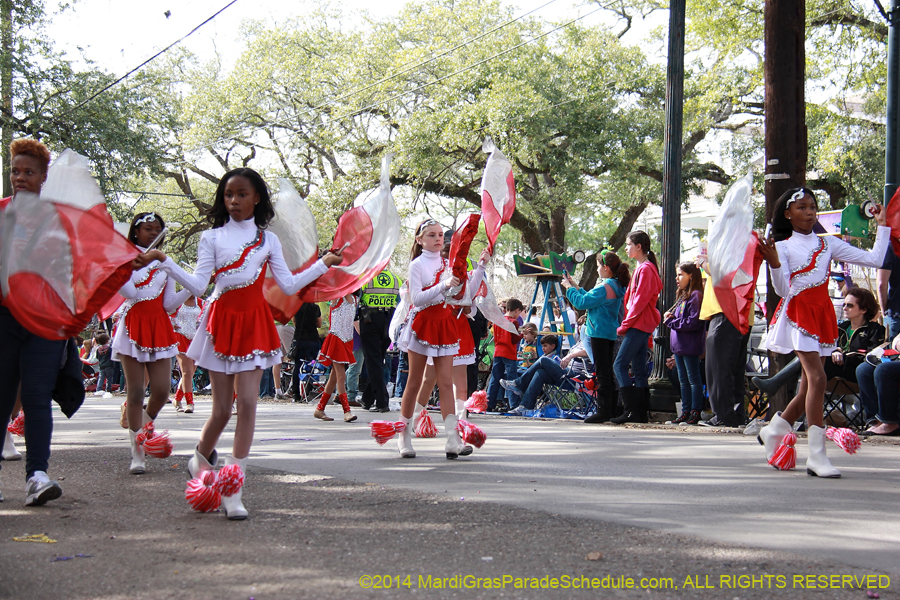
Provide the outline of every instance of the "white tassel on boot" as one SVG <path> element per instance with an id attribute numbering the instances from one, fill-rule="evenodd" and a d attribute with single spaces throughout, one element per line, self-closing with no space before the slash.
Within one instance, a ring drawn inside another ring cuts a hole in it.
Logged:
<path id="1" fill-rule="evenodd" d="M 765 448 L 767 457 L 767 461 L 771 460 L 785 436 L 793 430 L 792 425 L 781 417 L 782 412 L 777 412 L 766 426 L 761 429 L 757 439 Z"/>
<path id="2" fill-rule="evenodd" d="M 137 441 L 136 437 L 140 431 L 129 431 L 131 441 L 132 459 L 129 472 L 136 475 L 145 473 L 145 459 L 143 446 Z"/>
<path id="3" fill-rule="evenodd" d="M 243 505 L 241 500 L 243 489 L 243 484 L 238 491 L 229 496 L 222 495 L 222 508 L 224 509 L 227 519 L 232 520 L 245 520 L 248 516 L 248 512 Z M 230 454 L 225 460 L 225 465 L 238 465 L 244 475 L 244 484 L 246 484 L 246 468 L 247 458 L 237 459 Z"/>
<path id="4" fill-rule="evenodd" d="M 2 458 L 6 461 L 17 461 L 22 459 L 22 454 L 16 449 L 12 434 L 7 429 L 2 451 Z"/>
<path id="5" fill-rule="evenodd" d="M 400 420 L 407 426 L 398 435 L 398 449 L 401 458 L 416 458 L 416 453 L 412 446 L 411 439 L 414 431 L 413 418 L 406 418 L 401 415 Z"/>
<path id="6" fill-rule="evenodd" d="M 473 451 L 472 447 L 464 444 L 460 438 L 457 428 L 458 418 L 454 413 L 444 418 L 444 425 L 447 438 L 445 445 L 446 459 L 455 459 L 459 456 L 465 456 L 470 455 Z"/>
<path id="7" fill-rule="evenodd" d="M 216 449 L 213 451 L 209 460 L 201 454 L 196 446 L 193 455 L 188 463 L 188 469 L 192 479 L 199 479 L 203 472 L 211 470 L 216 466 L 218 458 Z"/>
<path id="8" fill-rule="evenodd" d="M 833 467 L 826 455 L 825 446 L 826 437 L 824 428 L 816 426 L 810 426 L 808 429 L 808 437 L 809 455 L 806 465 L 808 475 L 817 476 L 823 478 L 840 478 L 841 474 L 839 470 Z"/>

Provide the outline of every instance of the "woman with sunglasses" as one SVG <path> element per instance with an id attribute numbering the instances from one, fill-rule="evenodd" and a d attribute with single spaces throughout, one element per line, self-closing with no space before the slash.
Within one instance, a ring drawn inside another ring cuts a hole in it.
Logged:
<path id="1" fill-rule="evenodd" d="M 143 440 L 163 406 L 167 403 L 171 377 L 171 359 L 178 354 L 178 340 L 168 314 L 181 306 L 191 293 L 186 289 L 176 293 L 174 278 L 170 278 L 160 267 L 159 262 L 154 260 L 134 271 L 131 278 L 118 292 L 126 299 L 112 342 L 113 360 L 120 362 L 124 372 L 127 389 L 125 409 L 131 442 L 132 460 L 129 470 L 131 474 L 142 474 L 146 471 Z M 141 212 L 134 217 L 127 238 L 144 252 L 162 234 L 165 227 L 163 219 L 154 212 Z M 149 379 L 150 395 L 146 409 L 143 408 L 144 391 L 146 386 L 145 373 Z"/>
<path id="2" fill-rule="evenodd" d="M 889 242 L 890 229 L 886 225 L 886 216 L 880 205 L 876 207 L 877 238 L 872 250 L 866 251 L 854 247 L 834 236 L 819 236 L 812 230 L 817 221 L 817 203 L 814 194 L 804 187 L 788 190 L 777 202 L 772 223 L 773 239 L 761 240 L 759 249 L 769 266 L 773 286 L 782 299 L 776 310 L 767 341 L 768 350 L 782 354 L 795 352 L 801 363 L 802 371 L 798 392 L 784 411 L 773 416 L 769 424 L 760 431 L 759 440 L 765 447 L 769 463 L 779 468 L 773 459 L 785 435 L 792 431 L 793 423 L 805 413 L 807 417 L 809 454 L 806 466 L 808 475 L 830 478 L 840 478 L 840 471 L 832 466 L 825 452 L 825 430 L 823 426 L 823 408 L 826 379 L 824 360 L 835 350 L 838 337 L 837 321 L 827 288 L 831 260 L 878 268 L 881 264 Z"/>

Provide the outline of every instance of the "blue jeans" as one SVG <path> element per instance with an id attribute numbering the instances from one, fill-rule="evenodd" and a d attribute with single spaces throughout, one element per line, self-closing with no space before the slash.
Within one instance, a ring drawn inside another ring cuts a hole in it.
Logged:
<path id="1" fill-rule="evenodd" d="M 111 365 L 107 367 L 101 368 L 96 388 L 96 391 L 102 391 L 106 392 L 111 391 L 111 387 L 113 383 L 114 367 Z"/>
<path id="2" fill-rule="evenodd" d="M 528 410 L 534 410 L 537 400 L 541 395 L 546 384 L 554 385 L 564 389 L 574 390 L 574 386 L 567 380 L 571 373 L 568 369 L 564 370 L 558 363 L 548 356 L 542 356 L 517 379 L 516 383 L 520 390 L 524 390 L 521 405 Z"/>
<path id="3" fill-rule="evenodd" d="M 346 387 L 349 400 L 354 400 L 358 393 L 358 386 L 359 378 L 364 362 L 364 353 L 361 347 L 357 350 L 353 350 L 353 354 L 356 362 L 347 369 Z"/>
<path id="4" fill-rule="evenodd" d="M 635 386 L 645 388 L 649 387 L 647 369 L 647 361 L 649 333 L 632 328 L 628 330 L 624 336 L 614 363 L 614 370 L 617 381 L 620 387 Z M 632 384 L 632 378 L 629 374 L 629 364 L 634 380 Z"/>
<path id="5" fill-rule="evenodd" d="M 260 381 L 259 392 L 259 397 L 274 397 L 275 393 L 275 387 L 272 367 L 269 367 L 264 370 Z"/>
<path id="6" fill-rule="evenodd" d="M 682 409 L 685 413 L 689 410 L 698 411 L 702 411 L 704 406 L 703 385 L 700 368 L 700 360 L 699 356 L 685 356 L 675 355 L 675 360 L 680 384 L 682 404 Z"/>
<path id="7" fill-rule="evenodd" d="M 490 384 L 488 390 L 488 411 L 493 411 L 496 405 L 498 398 L 502 398 L 505 395 L 508 397 L 509 409 L 513 408 L 519 402 L 519 398 L 514 394 L 510 393 L 506 394 L 506 390 L 500 386 L 500 379 L 515 380 L 517 375 L 517 360 L 500 357 L 495 357 L 492 366 Z"/>
<path id="8" fill-rule="evenodd" d="M 402 397 L 403 391 L 406 386 L 408 378 L 409 365 L 408 360 L 408 353 L 402 351 L 400 354 L 397 372 L 397 378 L 394 393 L 394 397 Z"/>
<path id="9" fill-rule="evenodd" d="M 887 336 L 886 341 L 891 342 L 900 332 L 900 321 L 897 317 L 884 315 L 883 319 L 883 323 L 887 331 Z"/>
<path id="10" fill-rule="evenodd" d="M 19 324 L 6 307 L 0 306 L 0 424 L 4 434 L 21 384 L 21 397 L 25 420 L 26 460 L 26 481 L 36 471 L 48 471 L 53 423 L 51 399 L 65 351 L 66 340 L 48 340 L 32 334 Z"/>
<path id="11" fill-rule="evenodd" d="M 900 403 L 900 362 L 895 361 L 881 364 L 876 367 L 864 362 L 858 367 L 856 373 L 860 390 L 861 402 L 868 421 L 876 416 L 879 421 L 886 423 L 900 423 L 900 412 L 897 407 Z"/>

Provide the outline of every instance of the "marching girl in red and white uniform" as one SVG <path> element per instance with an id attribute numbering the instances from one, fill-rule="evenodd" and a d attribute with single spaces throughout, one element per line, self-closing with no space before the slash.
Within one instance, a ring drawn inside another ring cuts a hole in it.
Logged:
<path id="1" fill-rule="evenodd" d="M 330 309 L 330 328 L 317 359 L 320 364 L 333 367 L 330 374 L 323 393 L 315 411 L 314 416 L 325 421 L 334 420 L 325 414 L 325 408 L 331 397 L 332 393 L 336 387 L 338 391 L 338 399 L 344 411 L 344 422 L 356 421 L 357 417 L 351 413 L 348 398 L 346 392 L 346 367 L 356 363 L 353 353 L 353 324 L 355 320 L 358 302 L 355 294 L 349 294 L 339 299 Z"/>
<path id="2" fill-rule="evenodd" d="M 162 268 L 198 297 L 204 293 L 211 276 L 216 286 L 202 313 L 197 333 L 186 355 L 210 373 L 213 399 L 212 413 L 203 428 L 199 442 L 188 465 L 191 476 L 196 479 L 212 469 L 217 461 L 216 445 L 230 418 L 233 393 L 237 390 L 237 418 L 232 453 L 225 461 L 229 473 L 238 473 L 235 483 L 222 492 L 222 504 L 229 520 L 245 519 L 248 514 L 241 501 L 243 480 L 254 431 L 259 385 L 263 370 L 281 361 L 281 344 L 270 308 L 265 300 L 262 287 L 266 269 L 271 269 L 275 282 L 285 294 L 293 295 L 344 259 L 338 253 L 328 253 L 311 267 L 294 276 L 286 266 L 279 237 L 264 229 L 275 215 L 266 183 L 256 171 L 246 168 L 231 170 L 222 177 L 207 219 L 213 228 L 203 233 L 199 244 L 197 264 L 193 274 L 189 274 L 162 253 L 154 250 L 141 256 L 143 260 L 160 260 Z"/>
<path id="3" fill-rule="evenodd" d="M 168 400 L 171 372 L 171 358 L 177 355 L 179 346 L 168 314 L 181 304 L 189 293 L 186 289 L 176 293 L 174 280 L 168 277 L 157 261 L 151 261 L 133 273 L 131 279 L 118 292 L 126 301 L 121 310 L 122 315 L 115 330 L 112 345 L 113 359 L 121 362 L 127 386 L 126 415 L 131 440 L 132 458 L 130 473 L 142 475 L 145 471 L 145 450 L 141 433 L 142 427 L 155 420 L 159 412 Z M 147 248 L 162 232 L 165 226 L 161 216 L 151 212 L 135 215 L 127 238 L 141 249 Z M 145 368 L 149 381 L 151 394 L 145 411 L 143 405 L 145 382 Z"/>
<path id="4" fill-rule="evenodd" d="M 454 310 L 459 347 L 458 354 L 454 357 L 453 368 L 453 382 L 455 397 L 455 411 L 458 418 L 467 418 L 465 403 L 468 397 L 468 387 L 467 366 L 475 363 L 476 355 L 475 341 L 472 334 L 468 316 L 474 309 L 472 305 L 472 299 L 482 283 L 486 265 L 492 256 L 486 247 L 482 252 L 477 266 L 469 273 L 466 293 L 462 303 L 458 305 Z"/>
<path id="5" fill-rule="evenodd" d="M 182 377 L 178 384 L 175 399 L 175 408 L 177 412 L 183 412 L 189 414 L 194 412 L 193 391 L 193 379 L 195 371 L 195 362 L 186 354 L 191 342 L 196 335 L 203 306 L 203 301 L 191 295 L 182 306 L 178 308 L 171 318 L 178 343 L 178 352 L 177 359 Z M 181 399 L 186 401 L 186 406 L 182 408 Z"/>
<path id="6" fill-rule="evenodd" d="M 760 442 L 764 444 L 770 464 L 777 464 L 772 459 L 785 435 L 791 432 L 794 421 L 807 413 L 809 456 L 806 465 L 808 475 L 838 479 L 840 472 L 832 466 L 825 452 L 825 430 L 823 426 L 823 406 L 826 377 L 823 365 L 826 357 L 835 349 L 838 331 L 835 313 L 827 289 L 831 261 L 836 260 L 871 267 L 879 267 L 882 263 L 890 235 L 884 210 L 879 207 L 875 219 L 878 225 L 877 238 L 871 251 L 860 250 L 833 236 L 819 236 L 812 230 L 817 221 L 817 204 L 814 194 L 806 188 L 796 188 L 785 193 L 776 204 L 773 221 L 773 239 L 760 242 L 760 251 L 769 264 L 773 286 L 782 299 L 777 309 L 767 340 L 768 349 L 781 354 L 795 352 L 801 363 L 802 371 L 798 393 L 783 412 L 776 414 L 760 433 Z"/>
<path id="7" fill-rule="evenodd" d="M 472 448 L 461 441 L 457 428 L 458 419 L 454 412 L 454 404 L 448 401 L 453 395 L 453 358 L 460 351 L 454 307 L 445 304 L 445 294 L 449 289 L 459 285 L 459 279 L 453 276 L 447 261 L 440 256 L 444 238 L 440 224 L 430 219 L 422 222 L 417 228 L 415 240 L 411 253 L 412 261 L 409 268 L 408 288 L 412 307 L 409 316 L 410 325 L 404 329 L 401 339 L 401 348 L 406 347 L 409 359 L 409 374 L 401 405 L 401 421 L 406 425 L 398 438 L 398 449 L 402 458 L 415 458 L 415 452 L 411 445 L 412 429 L 411 423 L 428 357 L 433 360 L 441 400 L 440 404 L 447 437 L 445 448 L 447 459 L 454 459 L 461 455 L 471 454 Z"/>

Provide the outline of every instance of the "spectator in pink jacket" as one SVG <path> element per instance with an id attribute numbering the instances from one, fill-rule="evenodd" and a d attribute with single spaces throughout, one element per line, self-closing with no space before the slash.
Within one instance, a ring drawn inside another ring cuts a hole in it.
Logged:
<path id="1" fill-rule="evenodd" d="M 648 419 L 649 399 L 648 373 L 646 368 L 649 337 L 660 322 L 660 313 L 656 306 L 662 286 L 655 255 L 651 249 L 649 236 L 644 231 L 633 231 L 626 237 L 626 254 L 638 263 L 625 294 L 625 315 L 617 331 L 623 338 L 613 366 L 624 404 L 624 413 L 610 421 L 616 424 L 631 422 L 646 423 Z"/>

